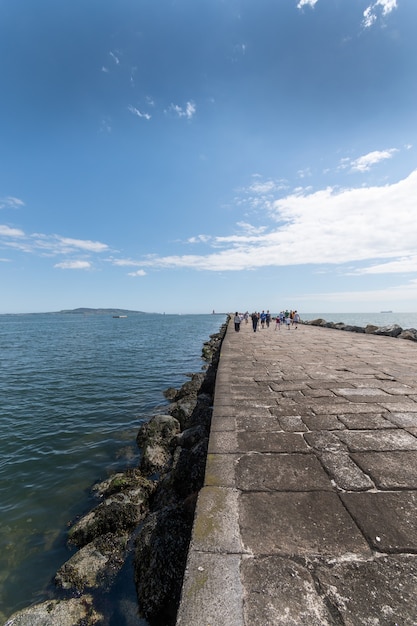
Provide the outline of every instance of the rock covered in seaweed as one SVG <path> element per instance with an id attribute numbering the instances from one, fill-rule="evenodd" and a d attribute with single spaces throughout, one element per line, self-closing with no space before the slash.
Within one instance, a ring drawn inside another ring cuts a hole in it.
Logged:
<path id="1" fill-rule="evenodd" d="M 178 420 L 171 415 L 155 415 L 146 423 L 140 429 L 137 436 L 137 444 L 142 450 L 140 469 L 146 474 L 158 474 L 168 471 L 172 458 L 171 443 L 174 438 L 180 431 L 180 424 Z"/>
<path id="2" fill-rule="evenodd" d="M 396 324 L 391 324 L 393 325 L 382 326 L 384 327 L 379 327 L 375 330 L 373 334 L 378 335 L 386 336 L 397 337 L 403 332 L 403 330 L 400 326 Z"/>
<path id="3" fill-rule="evenodd" d="M 75 553 L 58 571 L 55 578 L 56 584 L 63 589 L 71 589 L 81 592 L 88 588 L 104 587 L 108 588 L 123 565 L 126 553 L 128 534 L 118 535 L 107 533 L 86 545 Z"/>
<path id="4" fill-rule="evenodd" d="M 108 533 L 123 534 L 127 531 L 133 529 L 145 515 L 148 509 L 149 496 L 153 489 L 151 481 L 137 485 L 133 489 L 129 489 L 115 493 L 106 499 L 86 515 L 80 519 L 70 528 L 68 539 L 70 544 L 81 547 L 89 543 L 101 535 Z"/>
<path id="5" fill-rule="evenodd" d="M 137 592 L 141 611 L 152 623 L 167 624 L 174 623 L 177 612 L 193 522 L 195 506 L 195 498 L 174 506 L 167 506 L 151 514 L 145 522 L 138 536 L 135 555 L 135 576 Z"/>
<path id="6" fill-rule="evenodd" d="M 413 328 L 403 330 L 401 334 L 400 333 L 399 338 L 413 341 L 417 341 L 417 329 Z"/>
<path id="7" fill-rule="evenodd" d="M 93 626 L 102 622 L 103 616 L 98 613 L 93 607 L 93 598 L 89 595 L 84 595 L 79 598 L 73 598 L 66 600 L 49 600 L 39 604 L 28 607 L 15 613 L 9 618 L 4 626 Z"/>

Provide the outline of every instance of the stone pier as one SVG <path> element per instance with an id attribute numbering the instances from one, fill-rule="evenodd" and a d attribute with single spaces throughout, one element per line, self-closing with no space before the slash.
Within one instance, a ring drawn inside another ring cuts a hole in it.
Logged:
<path id="1" fill-rule="evenodd" d="M 240 332 L 235 332 L 231 321 L 221 350 L 204 487 L 200 492 L 177 622 L 177 626 L 276 626 L 283 625 L 415 626 L 417 622 L 417 343 L 396 338 L 353 333 L 307 325 L 276 330 L 273 326 L 253 332 L 251 324 L 242 323 Z"/>

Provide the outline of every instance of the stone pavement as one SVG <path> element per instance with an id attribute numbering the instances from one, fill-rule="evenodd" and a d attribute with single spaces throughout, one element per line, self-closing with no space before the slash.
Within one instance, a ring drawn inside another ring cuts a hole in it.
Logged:
<path id="1" fill-rule="evenodd" d="M 307 325 L 277 331 L 272 327 L 254 333 L 250 323 L 236 333 L 231 322 L 222 346 L 216 385 L 214 408 L 204 486 L 199 495 L 177 626 L 267 626 L 286 625 L 413 626 L 417 625 L 417 343 L 401 339 L 360 334 Z"/>

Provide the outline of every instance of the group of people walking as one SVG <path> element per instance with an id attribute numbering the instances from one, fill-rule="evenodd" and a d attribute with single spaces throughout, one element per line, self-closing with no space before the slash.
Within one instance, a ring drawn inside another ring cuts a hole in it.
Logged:
<path id="1" fill-rule="evenodd" d="M 235 311 L 234 321 L 235 331 L 239 332 L 242 321 L 249 324 L 249 318 L 251 319 L 253 331 L 256 332 L 259 328 L 263 329 L 268 328 L 273 320 L 275 321 L 275 326 L 274 330 L 280 330 L 282 325 L 285 325 L 288 330 L 290 330 L 292 325 L 296 330 L 300 321 L 300 316 L 296 310 L 287 310 L 280 312 L 277 316 L 272 317 L 269 310 L 260 312 L 254 312 L 250 315 L 248 311 L 243 314 Z"/>

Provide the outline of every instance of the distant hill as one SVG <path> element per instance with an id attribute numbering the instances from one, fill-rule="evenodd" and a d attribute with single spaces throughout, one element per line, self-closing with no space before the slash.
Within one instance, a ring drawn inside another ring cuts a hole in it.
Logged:
<path id="1" fill-rule="evenodd" d="M 83 307 L 70 310 L 61 310 L 56 313 L 63 314 L 79 314 L 102 315 L 116 315 L 139 314 L 145 314 L 145 312 L 113 308 L 86 308 Z"/>

